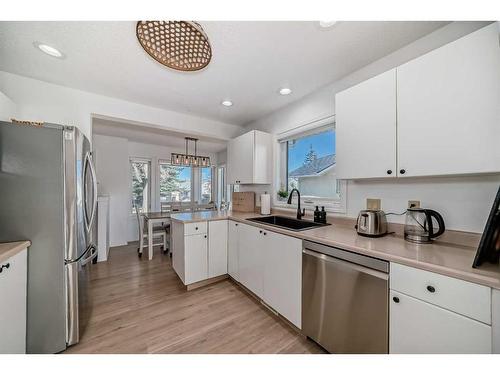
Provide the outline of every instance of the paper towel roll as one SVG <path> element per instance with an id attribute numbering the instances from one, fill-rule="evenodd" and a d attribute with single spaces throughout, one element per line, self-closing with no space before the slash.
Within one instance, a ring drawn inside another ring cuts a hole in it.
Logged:
<path id="1" fill-rule="evenodd" d="M 271 204 L 270 196 L 269 194 L 262 194 L 260 195 L 261 213 L 263 215 L 269 215 L 271 212 L 270 208 Z"/>

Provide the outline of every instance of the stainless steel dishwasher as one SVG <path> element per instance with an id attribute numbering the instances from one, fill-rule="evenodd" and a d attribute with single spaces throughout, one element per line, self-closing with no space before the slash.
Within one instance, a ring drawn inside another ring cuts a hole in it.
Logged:
<path id="1" fill-rule="evenodd" d="M 331 353 L 388 353 L 388 329 L 389 263 L 384 261 L 333 247 L 326 246 L 308 241 L 303 241 L 302 284 L 302 330 L 304 334 L 318 343 Z"/>

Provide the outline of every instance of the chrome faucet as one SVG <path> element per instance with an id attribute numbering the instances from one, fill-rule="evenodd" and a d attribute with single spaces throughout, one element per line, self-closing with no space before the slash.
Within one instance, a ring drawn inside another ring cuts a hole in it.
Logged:
<path id="1" fill-rule="evenodd" d="M 300 201 L 300 193 L 298 189 L 295 188 L 290 191 L 290 192 L 287 203 L 290 204 L 292 203 L 292 197 L 294 192 L 296 192 L 298 197 L 297 214 L 297 219 L 300 220 L 305 214 L 305 210 L 304 208 L 301 212 Z"/>

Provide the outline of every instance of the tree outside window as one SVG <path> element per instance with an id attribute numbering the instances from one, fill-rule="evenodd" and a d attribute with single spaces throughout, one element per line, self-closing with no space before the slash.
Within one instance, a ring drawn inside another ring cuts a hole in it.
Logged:
<path id="1" fill-rule="evenodd" d="M 132 213 L 136 213 L 136 208 L 140 213 L 147 212 L 150 208 L 150 197 L 151 193 L 150 180 L 150 161 L 143 161 L 131 160 L 130 165 L 132 181 Z"/>
<path id="2" fill-rule="evenodd" d="M 172 166 L 168 164 L 160 164 L 160 202 L 191 202 L 191 167 L 186 167 Z"/>

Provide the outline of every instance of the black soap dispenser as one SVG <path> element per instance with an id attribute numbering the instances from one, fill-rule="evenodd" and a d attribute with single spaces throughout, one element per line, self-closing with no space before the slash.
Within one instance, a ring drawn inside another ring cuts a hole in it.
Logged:
<path id="1" fill-rule="evenodd" d="M 322 205 L 322 209 L 319 213 L 319 222 L 325 224 L 327 223 L 326 217 L 327 215 L 325 209 L 324 205 L 323 207 Z"/>
<path id="2" fill-rule="evenodd" d="M 320 215 L 319 206 L 317 206 L 315 207 L 314 216 L 314 222 L 319 223 L 320 223 Z"/>

